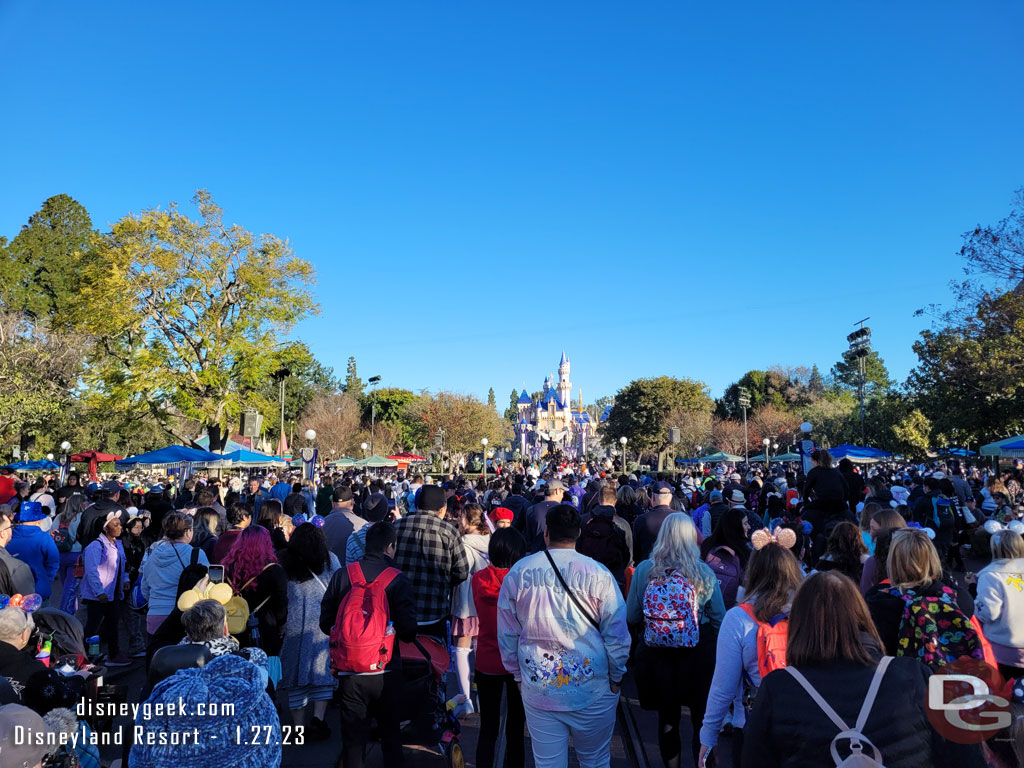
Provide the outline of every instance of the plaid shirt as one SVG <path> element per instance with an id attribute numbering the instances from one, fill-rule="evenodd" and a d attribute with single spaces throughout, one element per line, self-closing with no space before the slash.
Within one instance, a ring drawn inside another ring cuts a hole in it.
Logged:
<path id="1" fill-rule="evenodd" d="M 441 519 L 434 512 L 419 512 L 402 517 L 397 526 L 397 551 L 394 559 L 396 567 L 405 573 L 412 583 L 418 620 L 421 625 L 435 622 L 449 616 L 451 608 L 451 594 L 454 587 L 468 578 L 470 574 L 468 559 L 456 525 L 450 521 Z"/>

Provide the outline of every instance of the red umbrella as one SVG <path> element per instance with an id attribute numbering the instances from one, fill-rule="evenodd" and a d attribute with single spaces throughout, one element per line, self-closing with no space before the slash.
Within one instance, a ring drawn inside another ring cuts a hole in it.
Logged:
<path id="1" fill-rule="evenodd" d="M 427 462 L 427 458 L 406 452 L 402 453 L 397 454 L 387 457 L 388 458 L 394 460 L 406 462 Z"/>
<path id="2" fill-rule="evenodd" d="M 89 476 L 93 478 L 98 478 L 98 462 L 110 462 L 122 460 L 123 456 L 102 453 L 95 450 L 89 450 L 71 456 L 69 460 L 73 462 L 83 463 L 88 462 L 89 466 Z"/>

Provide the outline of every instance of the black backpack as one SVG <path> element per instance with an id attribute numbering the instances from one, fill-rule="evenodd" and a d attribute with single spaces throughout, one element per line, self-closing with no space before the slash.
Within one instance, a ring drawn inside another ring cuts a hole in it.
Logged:
<path id="1" fill-rule="evenodd" d="M 612 518 L 604 515 L 594 515 L 584 526 L 580 537 L 577 542 L 576 549 L 579 553 L 589 557 L 603 564 L 611 571 L 615 572 L 624 569 L 629 561 L 629 551 L 625 534 Z"/>

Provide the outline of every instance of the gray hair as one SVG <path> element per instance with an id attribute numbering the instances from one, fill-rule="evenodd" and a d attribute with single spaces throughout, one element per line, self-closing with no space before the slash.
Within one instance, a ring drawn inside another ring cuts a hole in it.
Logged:
<path id="1" fill-rule="evenodd" d="M 30 614 L 18 607 L 9 606 L 0 611 L 0 641 L 16 641 L 28 629 L 34 629 L 34 622 Z"/>
<path id="2" fill-rule="evenodd" d="M 224 635 L 224 624 L 226 617 L 225 607 L 214 599 L 199 600 L 192 608 L 183 613 L 181 619 L 182 625 L 188 637 L 192 642 L 200 643 L 219 638 Z"/>

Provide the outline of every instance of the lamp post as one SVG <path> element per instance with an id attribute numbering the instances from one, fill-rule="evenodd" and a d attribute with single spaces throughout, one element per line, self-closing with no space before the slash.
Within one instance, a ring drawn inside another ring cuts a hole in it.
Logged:
<path id="1" fill-rule="evenodd" d="M 369 378 L 368 381 L 372 386 L 371 419 L 371 439 L 370 443 L 371 455 L 374 455 L 375 418 L 376 402 L 376 387 L 382 378 L 378 375 Z"/>
<path id="2" fill-rule="evenodd" d="M 364 442 L 360 445 L 363 455 L 364 460 L 366 457 L 366 453 L 368 446 L 367 442 Z"/>
<path id="3" fill-rule="evenodd" d="M 696 449 L 695 464 L 698 462 L 696 460 L 700 458 L 702 451 L 702 446 L 697 444 Z"/>
<path id="4" fill-rule="evenodd" d="M 485 437 L 480 440 L 482 447 L 482 477 L 486 488 L 487 467 L 486 463 L 487 457 L 487 452 L 488 438 Z"/>
<path id="5" fill-rule="evenodd" d="M 763 456 L 766 472 L 768 467 L 768 457 L 769 449 L 771 442 L 769 438 L 764 438 L 762 441 L 764 448 Z"/>
<path id="6" fill-rule="evenodd" d="M 61 458 L 60 477 L 60 484 L 63 486 L 67 481 L 67 477 L 69 470 L 70 460 L 69 453 L 70 455 L 71 443 L 66 440 L 61 443 L 60 447 L 62 452 Z"/>
<path id="7" fill-rule="evenodd" d="M 626 447 L 628 440 L 626 436 L 622 436 L 619 440 L 622 447 L 622 461 L 623 465 L 622 469 L 624 474 L 628 473 L 627 464 L 627 458 Z"/>
<path id="8" fill-rule="evenodd" d="M 744 456 L 746 464 L 749 464 L 749 450 L 748 441 L 747 418 L 747 410 L 750 406 L 750 399 L 749 390 L 742 386 L 739 390 L 738 404 L 741 406 L 743 412 L 744 434 L 745 455 Z"/>
<path id="9" fill-rule="evenodd" d="M 778 454 L 779 444 L 775 441 L 772 446 L 773 450 L 773 455 L 777 456 Z M 767 468 L 767 463 L 766 466 Z"/>
<path id="10" fill-rule="evenodd" d="M 858 387 L 860 411 L 861 433 L 861 446 L 865 445 L 865 418 L 864 403 L 866 379 L 866 359 L 871 351 L 871 329 L 863 325 L 869 318 L 865 318 L 855 324 L 861 326 L 855 331 L 847 336 L 850 347 L 848 351 L 842 355 L 847 362 L 858 361 Z"/>
<path id="11" fill-rule="evenodd" d="M 813 441 L 809 438 L 814 426 L 809 422 L 803 421 L 800 426 L 802 437 L 799 444 L 801 457 L 801 467 L 805 475 L 810 469 L 810 453 L 813 449 Z"/>

